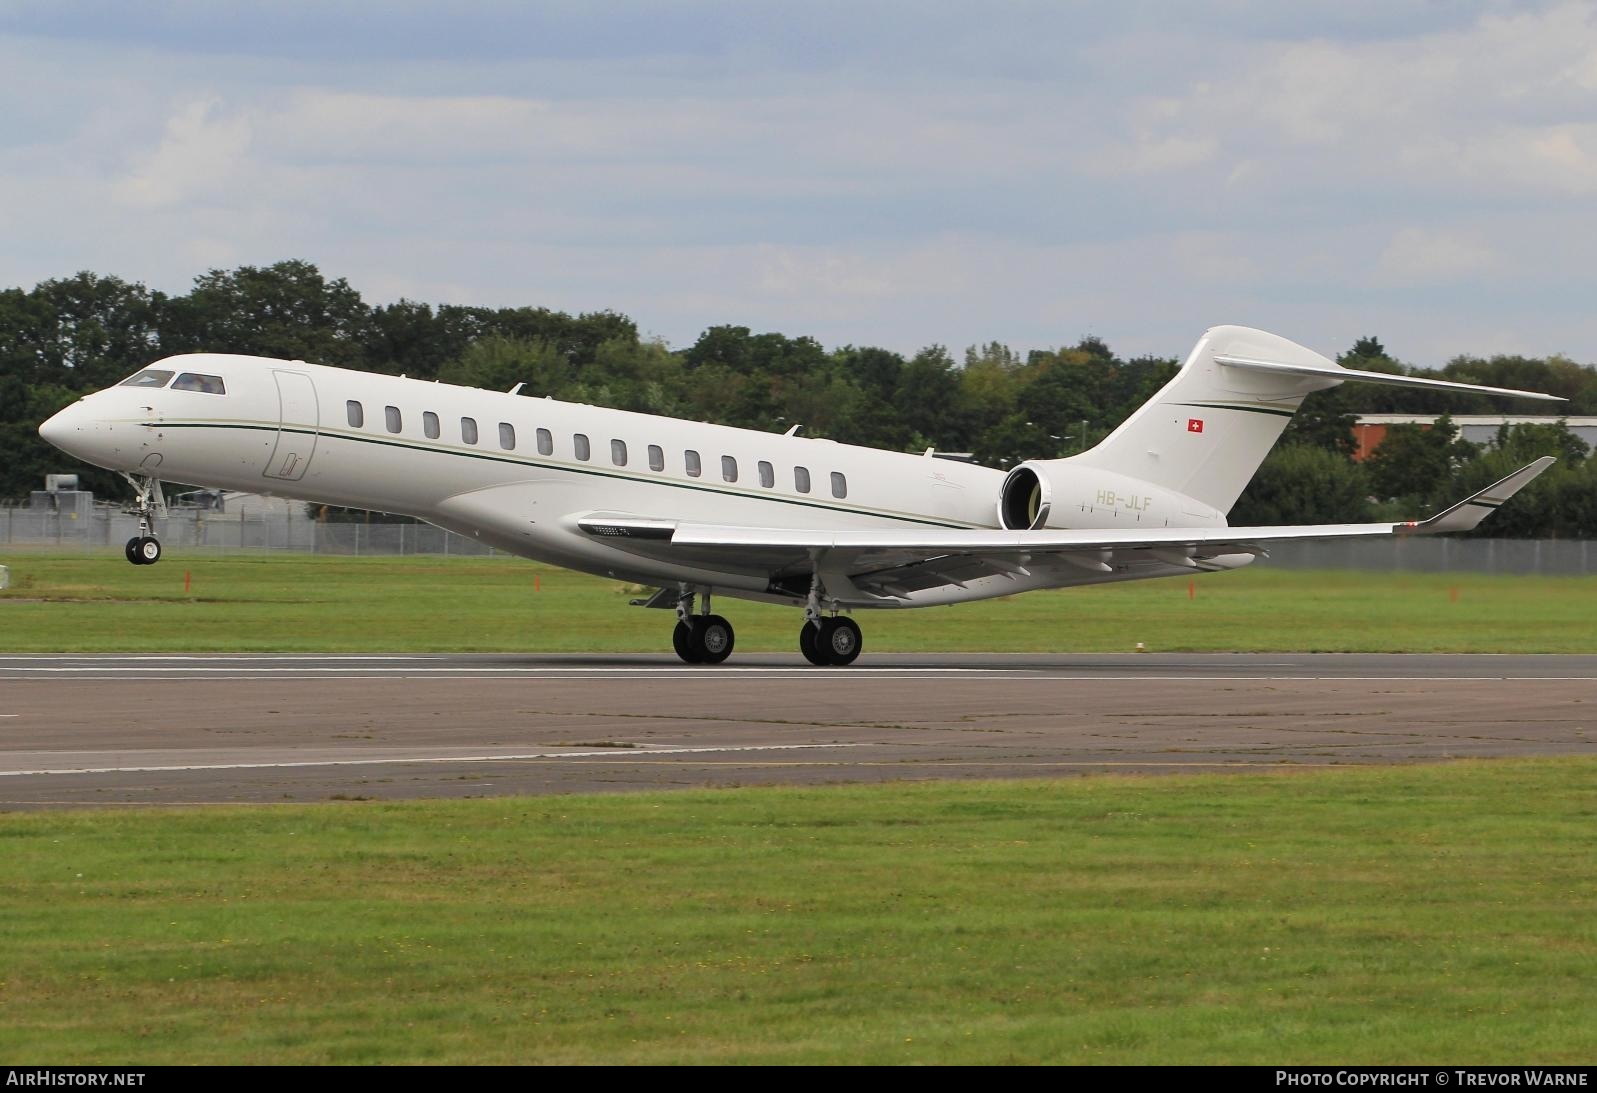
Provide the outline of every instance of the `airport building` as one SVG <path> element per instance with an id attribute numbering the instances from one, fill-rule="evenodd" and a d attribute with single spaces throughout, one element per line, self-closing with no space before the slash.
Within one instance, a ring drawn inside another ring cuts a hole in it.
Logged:
<path id="1" fill-rule="evenodd" d="M 1454 415 L 1451 419 L 1463 440 L 1490 447 L 1494 442 L 1499 428 L 1505 425 L 1563 423 L 1586 444 L 1597 450 L 1597 416 L 1510 415 Z M 1359 462 L 1368 457 L 1384 440 L 1391 426 L 1402 424 L 1433 425 L 1442 415 L 1386 414 L 1366 414 L 1357 416 L 1353 429 L 1356 444 L 1354 459 Z"/>

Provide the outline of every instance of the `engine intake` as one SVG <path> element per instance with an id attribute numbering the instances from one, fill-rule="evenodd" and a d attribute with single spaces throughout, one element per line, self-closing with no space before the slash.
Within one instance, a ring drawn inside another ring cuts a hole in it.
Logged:
<path id="1" fill-rule="evenodd" d="M 1048 479 L 1034 465 L 1022 463 L 1011 471 L 1002 485 L 997 507 L 1000 526 L 1007 530 L 1031 530 L 1046 526 L 1052 499 Z"/>

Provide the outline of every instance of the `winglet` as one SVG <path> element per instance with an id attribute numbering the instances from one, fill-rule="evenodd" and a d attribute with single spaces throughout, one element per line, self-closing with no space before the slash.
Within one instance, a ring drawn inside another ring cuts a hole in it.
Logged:
<path id="1" fill-rule="evenodd" d="M 1511 497 L 1555 462 L 1555 457 L 1544 456 L 1525 466 L 1476 494 L 1423 521 L 1413 521 L 1398 525 L 1393 529 L 1399 534 L 1436 534 L 1471 530 Z"/>

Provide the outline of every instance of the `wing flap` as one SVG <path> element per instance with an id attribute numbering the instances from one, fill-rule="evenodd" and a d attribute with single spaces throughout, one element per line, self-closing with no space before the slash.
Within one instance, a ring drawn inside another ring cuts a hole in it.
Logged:
<path id="1" fill-rule="evenodd" d="M 575 519 L 579 529 L 629 551 L 676 562 L 768 575 L 772 581 L 809 574 L 822 560 L 870 595 L 901 597 L 917 591 L 997 576 L 1030 578 L 1038 565 L 1108 574 L 1131 564 L 1206 568 L 1205 562 L 1233 554 L 1264 555 L 1271 543 L 1311 540 L 1334 540 L 1469 531 L 1554 462 L 1553 457 L 1543 457 L 1425 521 L 1203 528 L 998 530 L 994 529 L 896 528 L 831 530 L 698 524 L 612 513 L 588 514 Z"/>

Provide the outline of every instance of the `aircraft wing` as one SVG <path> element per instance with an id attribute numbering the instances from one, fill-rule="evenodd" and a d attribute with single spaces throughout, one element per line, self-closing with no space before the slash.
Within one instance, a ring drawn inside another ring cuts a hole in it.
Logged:
<path id="1" fill-rule="evenodd" d="M 1347 539 L 1465 531 L 1471 529 L 1554 462 L 1553 457 L 1543 457 L 1425 521 L 1243 527 L 1106 529 L 1012 531 L 988 529 L 894 528 L 855 530 L 800 529 L 698 524 L 669 519 L 598 513 L 578 517 L 576 525 L 589 535 L 643 556 L 709 568 L 767 574 L 775 583 L 809 574 L 819 565 L 847 579 L 868 596 L 890 599 L 915 591 L 996 575 L 1029 576 L 1037 566 L 1064 565 L 1106 574 L 1133 563 L 1162 563 L 1206 570 L 1205 561 L 1236 554 L 1266 554 L 1272 542 Z"/>

